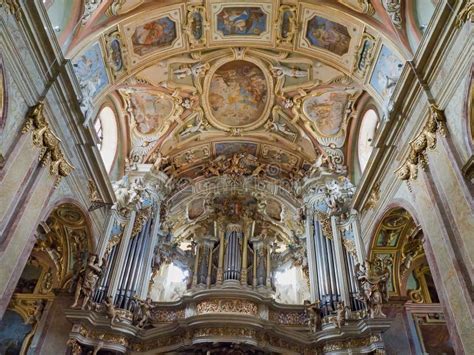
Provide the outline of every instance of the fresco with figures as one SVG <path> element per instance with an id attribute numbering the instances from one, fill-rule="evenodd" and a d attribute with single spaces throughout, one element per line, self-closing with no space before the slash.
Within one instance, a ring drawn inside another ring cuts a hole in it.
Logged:
<path id="1" fill-rule="evenodd" d="M 77 57 L 73 62 L 74 71 L 79 81 L 83 95 L 88 99 L 92 99 L 98 96 L 101 91 L 109 84 L 107 73 L 101 50 L 99 43 L 95 43 L 82 54 Z"/>
<path id="2" fill-rule="evenodd" d="M 340 24 L 319 16 L 315 16 L 307 23 L 307 28 L 306 37 L 313 46 L 329 51 L 340 56 L 346 54 L 349 49 L 351 37 L 346 27 Z"/>
<path id="3" fill-rule="evenodd" d="M 225 36 L 245 35 L 246 36 L 258 36 L 266 30 L 266 26 L 267 16 L 260 7 L 224 7 L 217 15 L 217 30 L 221 32 Z"/>
<path id="4" fill-rule="evenodd" d="M 212 113 L 216 120 L 225 125 L 233 127 L 244 126 L 251 124 L 258 120 L 262 114 L 265 108 L 268 95 L 265 76 L 261 69 L 256 65 L 247 61 L 231 61 L 218 68 L 211 79 L 208 100 Z"/>
<path id="5" fill-rule="evenodd" d="M 164 119 L 168 117 L 172 111 L 173 107 L 172 101 L 166 97 L 160 96 L 147 91 L 140 91 L 130 95 L 130 106 L 136 125 L 138 131 L 143 134 L 148 134 L 153 132 L 163 124 Z"/>
<path id="6" fill-rule="evenodd" d="M 400 60 L 387 46 L 383 45 L 373 71 L 370 81 L 370 83 L 375 90 L 382 98 L 384 102 L 389 100 L 392 95 L 403 68 L 403 64 Z"/>
<path id="7" fill-rule="evenodd" d="M 338 133 L 341 127 L 345 115 L 345 111 L 348 103 L 348 96 L 346 93 L 336 92 L 331 92 L 329 93 L 325 93 L 321 95 L 311 97 L 304 101 L 303 108 L 305 115 L 314 123 L 321 134 L 328 136 Z"/>
<path id="8" fill-rule="evenodd" d="M 17 313 L 11 310 L 7 310 L 0 321 L 0 354 L 13 355 L 20 354 L 22 347 L 25 338 L 32 329 L 32 326 L 29 324 L 25 324 L 21 316 Z"/>
<path id="9" fill-rule="evenodd" d="M 254 157 L 257 153 L 257 144 L 246 142 L 223 142 L 221 143 L 216 143 L 215 148 L 216 156 L 223 155 L 230 156 L 234 154 L 244 153 L 254 155 Z"/>
<path id="10" fill-rule="evenodd" d="M 133 49 L 135 53 L 141 56 L 148 54 L 160 48 L 170 46 L 177 37 L 176 26 L 175 22 L 168 17 L 165 17 L 149 22 L 136 28 L 132 36 Z"/>

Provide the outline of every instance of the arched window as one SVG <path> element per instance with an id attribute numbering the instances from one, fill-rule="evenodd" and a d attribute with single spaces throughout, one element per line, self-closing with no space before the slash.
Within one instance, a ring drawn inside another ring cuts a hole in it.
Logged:
<path id="1" fill-rule="evenodd" d="M 359 132 L 358 141 L 358 155 L 359 165 L 362 173 L 364 171 L 369 159 L 373 149 L 372 143 L 377 125 L 378 121 L 378 116 L 376 111 L 372 109 L 368 109 L 365 113 L 362 119 Z"/>
<path id="2" fill-rule="evenodd" d="M 117 124 L 115 114 L 113 110 L 109 106 L 105 106 L 100 112 L 94 124 L 94 127 L 98 137 L 99 141 L 97 145 L 98 147 L 107 172 L 110 172 L 112 166 L 115 158 L 117 147 Z"/>

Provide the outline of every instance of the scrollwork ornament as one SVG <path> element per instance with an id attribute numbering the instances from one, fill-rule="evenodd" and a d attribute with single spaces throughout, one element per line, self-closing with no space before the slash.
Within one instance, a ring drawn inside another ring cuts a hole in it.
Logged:
<path id="1" fill-rule="evenodd" d="M 201 47 L 206 45 L 206 33 L 209 27 L 206 16 L 206 10 L 204 6 L 200 5 L 189 5 L 187 8 L 187 12 L 186 23 L 184 27 L 184 32 L 187 35 L 190 47 L 193 48 Z"/>
<path id="2" fill-rule="evenodd" d="M 391 20 L 393 25 L 398 29 L 402 29 L 402 25 L 403 21 L 402 16 L 402 5 L 401 0 L 383 0 L 383 4 Z"/>
<path id="3" fill-rule="evenodd" d="M 296 6 L 288 5 L 281 5 L 278 11 L 278 19 L 275 25 L 277 36 L 276 40 L 277 44 L 287 44 L 291 45 L 297 33 L 298 26 L 297 23 Z"/>

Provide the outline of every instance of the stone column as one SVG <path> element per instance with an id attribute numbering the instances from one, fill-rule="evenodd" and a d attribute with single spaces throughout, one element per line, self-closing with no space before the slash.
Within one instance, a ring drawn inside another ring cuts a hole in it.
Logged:
<path id="1" fill-rule="evenodd" d="M 249 220 L 245 220 L 244 223 L 244 236 L 242 244 L 242 257 L 241 278 L 241 285 L 247 285 L 247 270 L 248 262 L 247 264 L 248 252 L 248 242 L 251 237 L 254 222 Z"/>
<path id="2" fill-rule="evenodd" d="M 345 261 L 342 243 L 341 235 L 337 224 L 339 217 L 331 216 L 331 226 L 332 228 L 336 260 L 336 271 L 339 276 L 338 280 L 341 294 L 341 298 L 346 306 L 350 306 L 350 298 L 349 293 L 348 280 L 345 266 Z"/>
<path id="3" fill-rule="evenodd" d="M 310 299 L 313 304 L 319 297 L 317 274 L 316 263 L 316 256 L 314 236 L 313 215 L 312 209 L 307 208 L 306 219 L 305 233 L 306 237 L 307 257 L 309 274 L 310 292 Z"/>
<path id="4" fill-rule="evenodd" d="M 210 288 L 211 284 L 212 266 L 212 261 L 213 251 L 214 241 L 210 239 L 209 239 L 205 241 L 205 247 L 210 249 L 208 255 L 209 257 L 207 261 L 208 262 L 208 266 L 206 282 L 207 287 Z"/>
<path id="5" fill-rule="evenodd" d="M 351 213 L 352 222 L 352 226 L 357 255 L 358 261 L 358 263 L 363 264 L 366 258 L 366 252 L 362 238 L 361 234 L 361 230 L 359 216 L 358 212 L 356 210 L 352 210 Z"/>
<path id="6" fill-rule="evenodd" d="M 137 295 L 138 293 L 139 298 L 144 299 L 147 297 L 149 286 L 150 279 L 152 272 L 152 262 L 154 255 L 155 248 L 160 238 L 160 231 L 161 227 L 160 214 L 161 211 L 160 206 L 160 202 L 158 202 L 156 206 L 156 210 L 154 216 L 154 223 L 153 228 L 149 237 L 149 244 L 145 258 L 144 271 L 141 276 L 140 285 L 139 284 Z"/>
<path id="7" fill-rule="evenodd" d="M 136 211 L 131 211 L 127 224 L 123 233 L 122 240 L 119 249 L 116 263 L 113 271 L 109 288 L 107 292 L 107 296 L 114 296 L 117 290 L 118 285 L 122 271 L 123 265 L 125 261 L 125 256 L 130 240 L 133 228 L 136 215 Z"/>
<path id="8" fill-rule="evenodd" d="M 253 277 L 252 284 L 253 288 L 256 288 L 257 286 L 257 261 L 258 261 L 257 257 L 258 251 L 261 246 L 261 242 L 260 242 L 255 239 L 253 239 L 253 264 Z"/>
<path id="9" fill-rule="evenodd" d="M 106 229 L 104 234 L 100 241 L 100 245 L 98 248 L 98 253 L 99 259 L 103 257 L 107 246 L 111 236 L 112 230 L 113 227 L 118 218 L 117 213 L 115 210 L 111 210 L 109 214 L 109 216 Z"/>
<path id="10" fill-rule="evenodd" d="M 219 253 L 218 266 L 217 273 L 216 282 L 218 285 L 222 284 L 223 280 L 223 265 L 224 261 L 225 243 L 225 232 L 224 227 L 222 224 L 218 223 L 217 227 L 219 238 L 220 243 L 219 248 Z"/>
<path id="11" fill-rule="evenodd" d="M 271 249 L 269 244 L 267 243 L 265 243 L 266 253 L 267 266 L 266 271 L 266 288 L 269 289 L 271 288 Z"/>
<path id="12" fill-rule="evenodd" d="M 194 265 L 193 270 L 192 283 L 191 287 L 194 288 L 197 284 L 198 274 L 199 260 L 200 254 L 200 250 L 203 246 L 202 247 L 202 243 L 200 243 L 196 245 L 196 246 L 194 258 Z"/>

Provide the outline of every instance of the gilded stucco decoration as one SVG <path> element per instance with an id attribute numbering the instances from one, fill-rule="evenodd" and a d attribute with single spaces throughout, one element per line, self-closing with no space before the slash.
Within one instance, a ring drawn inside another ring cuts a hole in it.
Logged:
<path id="1" fill-rule="evenodd" d="M 20 5 L 19 0 L 0 0 L 0 7 L 4 7 L 5 8 L 13 15 L 14 15 L 17 20 L 20 20 L 22 15 L 21 9 Z"/>
<path id="2" fill-rule="evenodd" d="M 424 240 L 423 233 L 419 226 L 416 225 L 413 219 L 407 211 L 401 208 L 396 208 L 391 210 L 385 215 L 378 228 L 372 243 L 370 258 L 389 258 L 394 262 L 390 269 L 390 278 L 387 284 L 387 290 L 389 295 L 398 296 L 406 296 L 416 303 L 430 303 L 437 299 L 437 296 L 423 246 Z"/>
<path id="3" fill-rule="evenodd" d="M 39 160 L 42 166 L 49 166 L 49 173 L 56 178 L 55 187 L 58 186 L 62 178 L 67 176 L 72 173 L 74 167 L 65 157 L 61 147 L 61 141 L 49 126 L 44 111 L 44 103 L 40 102 L 29 111 L 22 129 L 22 133 L 25 134 L 32 131 L 32 140 L 34 145 L 40 149 Z"/>
<path id="4" fill-rule="evenodd" d="M 402 29 L 403 21 L 403 17 L 402 13 L 403 9 L 402 7 L 403 2 L 400 0 L 383 0 L 383 4 L 391 20 L 393 25 L 398 29 Z"/>
<path id="5" fill-rule="evenodd" d="M 416 180 L 418 175 L 418 167 L 425 171 L 428 165 L 428 160 L 427 156 L 428 150 L 434 150 L 436 147 L 438 136 L 445 137 L 447 133 L 446 126 L 446 120 L 443 111 L 439 109 L 436 105 L 432 104 L 429 107 L 429 115 L 427 120 L 420 133 L 409 144 L 408 156 L 405 160 L 402 166 L 395 171 L 399 179 L 405 181 Z"/>
<path id="6" fill-rule="evenodd" d="M 34 335 L 40 325 L 45 307 L 54 301 L 57 289 L 70 292 L 74 289 L 78 274 L 82 267 L 87 254 L 92 248 L 92 239 L 83 213 L 74 205 L 67 203 L 55 208 L 44 222 L 40 223 L 35 234 L 36 242 L 16 286 L 8 308 L 21 316 L 26 324 L 30 325 L 31 329 L 24 339 L 21 347 L 22 353 L 26 353 Z"/>
<path id="7" fill-rule="evenodd" d="M 469 21 L 470 23 L 474 22 L 474 2 L 473 0 L 469 0 L 465 5 L 458 15 L 457 19 L 456 20 L 456 27 L 460 28 L 464 25 L 463 24 Z"/>

